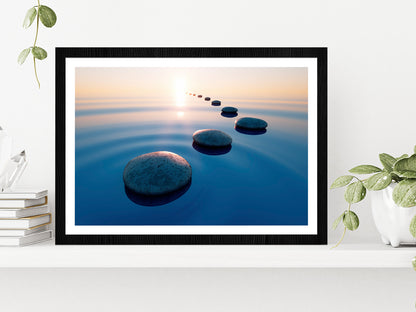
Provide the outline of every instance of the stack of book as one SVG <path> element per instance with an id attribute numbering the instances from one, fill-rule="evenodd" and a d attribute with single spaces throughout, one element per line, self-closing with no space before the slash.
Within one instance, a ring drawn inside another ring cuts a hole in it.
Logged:
<path id="1" fill-rule="evenodd" d="M 51 215 L 49 212 L 47 190 L 15 190 L 12 192 L 0 192 L 0 246 L 23 246 L 47 240 L 52 238 L 52 231 L 50 231 L 48 226 L 51 222 Z"/>

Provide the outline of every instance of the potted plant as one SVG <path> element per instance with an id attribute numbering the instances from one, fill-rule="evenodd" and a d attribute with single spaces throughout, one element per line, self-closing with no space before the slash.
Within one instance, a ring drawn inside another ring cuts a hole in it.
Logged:
<path id="1" fill-rule="evenodd" d="M 352 204 L 362 201 L 365 197 L 368 191 L 372 191 L 371 205 L 376 226 L 381 235 L 383 242 L 397 248 L 401 244 L 416 243 L 416 145 L 412 156 L 405 154 L 397 158 L 385 153 L 379 154 L 379 158 L 383 168 L 371 165 L 359 165 L 349 170 L 353 175 L 344 175 L 337 178 L 330 187 L 332 188 L 346 187 L 344 197 L 348 205 L 346 210 L 334 221 L 332 228 L 336 229 L 338 225 L 342 222 L 344 226 L 344 230 L 341 238 L 334 247 L 337 247 L 342 241 L 347 230 L 352 231 L 356 230 L 359 226 L 359 218 L 355 212 L 351 209 Z M 371 175 L 364 178 L 360 175 Z"/>

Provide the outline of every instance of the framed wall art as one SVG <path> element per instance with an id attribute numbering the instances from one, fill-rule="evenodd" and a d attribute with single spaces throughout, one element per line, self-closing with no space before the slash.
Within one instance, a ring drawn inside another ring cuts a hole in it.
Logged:
<path id="1" fill-rule="evenodd" d="M 56 244 L 327 244 L 327 48 L 56 48 Z"/>

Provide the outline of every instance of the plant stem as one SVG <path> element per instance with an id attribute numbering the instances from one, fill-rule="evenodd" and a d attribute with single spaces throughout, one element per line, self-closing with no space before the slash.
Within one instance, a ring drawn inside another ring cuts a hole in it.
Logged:
<path id="1" fill-rule="evenodd" d="M 34 71 L 37 83 L 38 83 L 38 87 L 40 88 L 40 84 L 37 73 L 36 65 L 36 61 L 35 57 L 33 57 L 34 67 Z"/>
<path id="2" fill-rule="evenodd" d="M 330 248 L 333 249 L 340 245 L 340 244 L 343 240 L 345 236 L 346 232 L 346 228 L 347 229 L 344 225 L 344 230 L 342 235 L 339 241 L 332 247 Z M 352 203 L 349 203 L 348 208 L 348 212 L 350 212 L 351 204 Z"/>
<path id="3" fill-rule="evenodd" d="M 37 24 L 35 38 L 33 46 L 36 46 L 38 36 L 39 26 L 39 18 L 40 18 L 39 14 L 39 10 L 40 4 L 39 0 L 37 0 L 38 4 L 37 17 Z"/>
<path id="4" fill-rule="evenodd" d="M 34 42 L 33 47 L 36 47 L 37 40 L 38 36 L 39 28 L 39 20 L 40 16 L 39 14 L 40 2 L 41 1 L 37 0 L 38 4 L 37 17 L 37 22 L 35 38 Z M 40 87 L 40 82 L 37 74 L 36 65 L 36 61 L 34 56 L 33 55 L 34 69 L 35 77 L 38 84 L 39 89 Z"/>
<path id="5" fill-rule="evenodd" d="M 355 178 L 360 182 L 362 183 L 366 181 L 368 179 L 364 179 L 362 180 L 357 177 L 354 176 L 354 178 Z"/>
<path id="6" fill-rule="evenodd" d="M 339 241 L 332 247 L 330 248 L 333 249 L 339 246 L 342 241 L 343 241 L 346 231 L 347 228 L 344 226 L 344 230 L 342 235 Z"/>

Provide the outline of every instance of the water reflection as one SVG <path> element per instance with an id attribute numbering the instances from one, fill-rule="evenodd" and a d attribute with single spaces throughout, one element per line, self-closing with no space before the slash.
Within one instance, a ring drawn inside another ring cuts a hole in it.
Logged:
<path id="1" fill-rule="evenodd" d="M 221 116 L 228 118 L 233 118 L 239 115 L 238 114 L 237 112 L 233 113 L 225 112 L 221 112 Z"/>
<path id="2" fill-rule="evenodd" d="M 192 145 L 195 150 L 201 153 L 208 155 L 222 155 L 226 154 L 230 151 L 232 147 L 231 144 L 225 147 L 210 147 L 202 146 L 198 144 L 195 142 L 194 141 Z"/>
<path id="3" fill-rule="evenodd" d="M 127 196 L 133 203 L 144 206 L 159 206 L 167 204 L 179 198 L 187 192 L 191 185 L 192 180 L 190 182 L 178 190 L 164 195 L 152 196 L 139 194 L 125 187 L 125 192 Z"/>
<path id="4" fill-rule="evenodd" d="M 265 129 L 247 129 L 235 126 L 235 129 L 237 132 L 249 135 L 260 135 L 265 133 L 268 131 Z"/>

